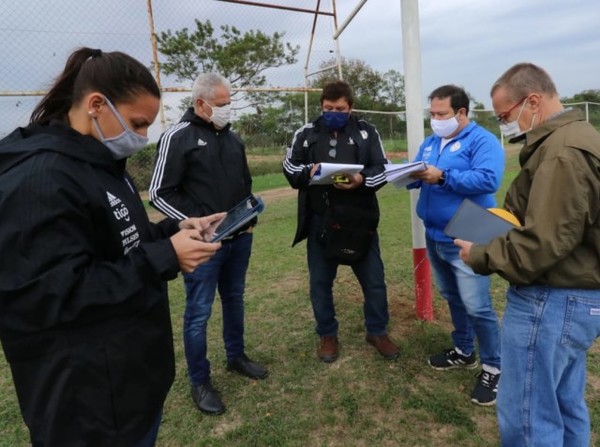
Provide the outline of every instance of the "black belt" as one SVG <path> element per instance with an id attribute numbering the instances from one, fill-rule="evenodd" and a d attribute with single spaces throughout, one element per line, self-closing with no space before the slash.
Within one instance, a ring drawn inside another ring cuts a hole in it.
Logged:
<path id="1" fill-rule="evenodd" d="M 248 232 L 248 228 L 245 229 L 240 231 L 236 233 L 226 237 L 221 240 L 221 242 L 229 242 L 240 236 L 245 233 Z"/>

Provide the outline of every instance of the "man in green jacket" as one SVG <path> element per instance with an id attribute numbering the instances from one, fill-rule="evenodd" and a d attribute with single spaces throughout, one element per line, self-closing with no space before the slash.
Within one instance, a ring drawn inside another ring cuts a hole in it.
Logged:
<path id="1" fill-rule="evenodd" d="M 585 400 L 586 352 L 600 333 L 600 134 L 587 122 L 580 111 L 563 107 L 553 81 L 542 68 L 523 62 L 512 67 L 497 80 L 491 89 L 492 103 L 503 133 L 511 142 L 524 141 L 520 156 L 521 169 L 507 192 L 504 207 L 518 218 L 522 225 L 482 246 L 459 240 L 454 242 L 461 247 L 461 258 L 480 274 L 497 273 L 510 282 L 502 329 L 502 374 L 498 391 L 497 410 L 502 446 L 590 446 L 590 422 Z"/>

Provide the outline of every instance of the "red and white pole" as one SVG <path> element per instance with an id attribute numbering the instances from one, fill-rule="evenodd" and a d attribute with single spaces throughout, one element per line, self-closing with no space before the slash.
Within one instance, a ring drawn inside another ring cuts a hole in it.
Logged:
<path id="1" fill-rule="evenodd" d="M 407 137 L 409 160 L 413 160 L 424 137 L 424 120 L 422 99 L 421 60 L 418 0 L 401 0 L 401 10 L 403 53 L 405 88 Z M 424 226 L 416 214 L 416 204 L 418 200 L 418 190 L 410 190 L 413 255 L 414 282 L 416 313 L 417 318 L 423 320 L 434 320 L 433 312 L 431 278 L 431 268 L 426 255 Z"/>

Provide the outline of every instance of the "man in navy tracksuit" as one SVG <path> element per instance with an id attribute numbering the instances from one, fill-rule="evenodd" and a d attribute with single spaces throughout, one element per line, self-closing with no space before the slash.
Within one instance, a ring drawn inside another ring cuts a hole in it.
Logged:
<path id="1" fill-rule="evenodd" d="M 338 327 L 333 292 L 333 286 L 339 265 L 343 262 L 349 263 L 360 284 L 364 297 L 363 313 L 366 339 L 384 358 L 391 360 L 398 357 L 399 349 L 388 336 L 387 327 L 389 320 L 387 290 L 377 231 L 380 213 L 376 192 L 386 184 L 384 165 L 388 163 L 378 132 L 373 125 L 352 115 L 354 95 L 349 83 L 337 79 L 325 85 L 321 94 L 322 114 L 296 132 L 283 164 L 283 172 L 291 186 L 298 190 L 298 205 L 297 228 L 293 246 L 306 238 L 310 298 L 316 323 L 316 331 L 320 339 L 317 356 L 322 362 L 333 363 L 339 355 Z M 351 238 L 363 245 L 363 256 L 350 262 L 330 255 L 322 238 L 324 228 L 327 224 L 327 217 L 332 208 L 339 209 L 336 218 L 341 218 L 350 231 L 357 230 L 369 220 L 367 231 L 354 231 Z M 325 185 L 312 185 L 311 181 L 322 163 L 360 164 L 364 166 L 359 173 L 346 175 L 340 183 Z"/>
<path id="2" fill-rule="evenodd" d="M 152 205 L 168 216 L 179 219 L 185 216 L 203 216 L 229 210 L 251 194 L 251 178 L 245 153 L 245 147 L 239 136 L 230 130 L 230 115 L 231 111 L 230 84 L 223 76 L 215 73 L 200 74 L 194 84 L 192 93 L 193 107 L 187 110 L 180 122 L 164 133 L 159 140 L 156 162 L 149 192 Z M 207 414 L 222 414 L 226 408 L 210 380 L 210 363 L 207 357 L 206 330 L 217 288 L 221 298 L 223 318 L 223 333 L 228 369 L 254 379 L 265 379 L 269 373 L 264 367 L 248 358 L 244 351 L 244 301 L 245 278 L 251 253 L 254 219 L 237 233 L 223 240 L 222 247 L 210 261 L 194 271 L 184 275 L 187 296 L 184 318 L 184 344 L 193 398 L 199 410 Z"/>

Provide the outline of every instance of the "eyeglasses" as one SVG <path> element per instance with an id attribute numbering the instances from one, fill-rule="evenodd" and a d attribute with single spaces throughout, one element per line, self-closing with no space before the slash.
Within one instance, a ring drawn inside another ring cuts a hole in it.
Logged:
<path id="1" fill-rule="evenodd" d="M 331 138 L 329 142 L 329 145 L 331 148 L 328 153 L 329 156 L 334 159 L 336 158 L 337 152 L 336 147 L 338 142 L 337 139 L 333 138 Z"/>
<path id="2" fill-rule="evenodd" d="M 506 111 L 497 115 L 496 118 L 499 123 L 501 123 L 506 124 L 508 116 L 509 116 L 512 111 L 513 110 L 520 105 L 526 100 L 529 95 L 527 95 L 519 101 Z"/>

